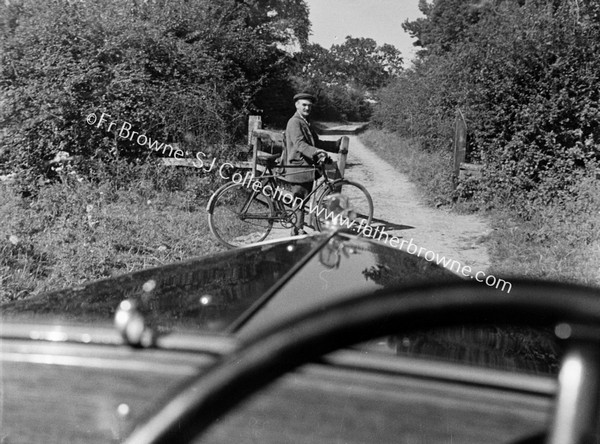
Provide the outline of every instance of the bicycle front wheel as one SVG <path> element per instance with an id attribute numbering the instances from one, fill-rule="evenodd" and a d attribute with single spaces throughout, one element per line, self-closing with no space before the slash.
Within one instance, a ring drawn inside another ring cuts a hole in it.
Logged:
<path id="1" fill-rule="evenodd" d="M 361 224 L 364 226 L 371 223 L 373 216 L 373 202 L 371 197 L 366 188 L 360 184 L 345 179 L 341 179 L 331 183 L 332 187 L 325 190 L 319 197 L 317 205 L 317 215 L 315 219 L 316 228 L 319 232 L 325 227 L 327 223 L 337 218 L 337 223 L 342 225 L 342 227 L 352 229 L 358 229 Z M 337 212 L 328 210 L 327 203 L 327 198 L 333 194 L 340 193 L 349 198 L 349 202 L 354 212 L 347 215 L 342 215 Z"/>
<path id="2" fill-rule="evenodd" d="M 275 211 L 272 200 L 266 196 L 238 183 L 230 183 L 221 188 L 211 199 L 208 206 L 208 219 L 210 230 L 220 243 L 229 248 L 235 248 L 259 242 L 265 239 L 272 229 Z"/>

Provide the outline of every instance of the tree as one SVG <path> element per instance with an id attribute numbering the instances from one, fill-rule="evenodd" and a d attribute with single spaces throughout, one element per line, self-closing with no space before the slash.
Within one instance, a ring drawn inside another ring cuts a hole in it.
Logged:
<path id="1" fill-rule="evenodd" d="M 367 99 L 371 97 L 376 90 L 386 84 L 401 72 L 403 60 L 400 53 L 394 46 L 387 44 L 380 46 L 371 38 L 353 38 L 349 35 L 342 45 L 334 45 L 328 50 L 317 44 L 308 44 L 296 57 L 296 69 L 292 72 L 294 85 L 297 90 L 309 90 L 320 96 L 315 112 L 316 116 L 323 119 L 336 119 L 365 120 L 370 117 L 371 109 Z"/>
<path id="2" fill-rule="evenodd" d="M 330 51 L 333 58 L 337 63 L 340 71 L 344 73 L 348 81 L 357 86 L 364 87 L 371 90 L 376 89 L 386 84 L 389 80 L 397 75 L 401 72 L 403 60 L 400 52 L 393 45 L 387 44 L 379 47 L 373 39 L 367 38 L 355 38 L 347 36 L 345 42 L 340 45 L 333 45 Z"/>
<path id="3" fill-rule="evenodd" d="M 387 44 L 380 46 L 371 38 L 354 38 L 347 36 L 345 42 L 340 45 L 333 45 L 329 51 L 317 44 L 308 44 L 301 53 L 296 56 L 300 75 L 307 79 L 314 79 L 328 84 L 347 85 L 374 90 L 382 86 L 401 72 L 403 61 L 401 54 L 393 45 Z"/>
<path id="4" fill-rule="evenodd" d="M 268 30 L 270 35 L 277 40 L 283 45 L 291 45 L 296 44 L 301 47 L 307 45 L 311 26 L 309 19 L 309 12 L 305 0 L 239 0 L 240 3 L 249 7 L 251 20 L 248 24 L 252 27 L 257 28 L 261 27 Z"/>
<path id="5" fill-rule="evenodd" d="M 468 34 L 468 30 L 480 20 L 485 11 L 492 7 L 493 0 L 488 1 L 476 0 L 433 0 L 432 4 L 425 0 L 419 0 L 419 8 L 425 17 L 410 21 L 406 20 L 402 25 L 404 30 L 417 40 L 413 45 L 422 47 L 425 51 L 438 54 L 449 51 L 458 43 L 462 42 Z"/>

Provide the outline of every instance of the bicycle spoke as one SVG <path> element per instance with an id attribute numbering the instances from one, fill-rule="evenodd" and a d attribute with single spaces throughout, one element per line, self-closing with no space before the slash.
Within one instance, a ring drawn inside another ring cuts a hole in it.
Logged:
<path id="1" fill-rule="evenodd" d="M 233 183 L 218 192 L 209 209 L 209 224 L 211 231 L 220 242 L 229 248 L 243 246 L 262 241 L 266 238 L 272 228 L 274 217 L 273 203 L 270 199 L 249 189 L 241 184 Z"/>
<path id="2" fill-rule="evenodd" d="M 318 215 L 315 220 L 318 230 L 322 230 L 328 223 L 336 219 L 337 224 L 341 224 L 344 228 L 355 229 L 362 225 L 370 224 L 373 216 L 373 205 L 371 197 L 365 188 L 361 185 L 344 179 L 344 180 L 336 182 L 334 189 L 328 189 L 320 196 L 317 207 Z M 327 205 L 327 197 L 337 193 L 340 188 L 342 189 L 341 195 L 348 197 L 353 212 L 349 214 L 337 211 L 330 211 Z"/>

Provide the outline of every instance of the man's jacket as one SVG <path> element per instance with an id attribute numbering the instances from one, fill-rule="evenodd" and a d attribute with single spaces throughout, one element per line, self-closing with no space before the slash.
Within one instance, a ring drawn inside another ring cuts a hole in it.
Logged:
<path id="1" fill-rule="evenodd" d="M 285 181 L 293 183 L 301 183 L 312 182 L 315 178 L 313 165 L 318 148 L 326 151 L 335 153 L 339 151 L 339 147 L 337 141 L 326 141 L 320 140 L 317 134 L 308 121 L 296 112 L 288 122 L 285 133 L 286 147 L 283 153 L 282 160 L 282 164 L 292 166 L 289 168 L 285 168 Z"/>

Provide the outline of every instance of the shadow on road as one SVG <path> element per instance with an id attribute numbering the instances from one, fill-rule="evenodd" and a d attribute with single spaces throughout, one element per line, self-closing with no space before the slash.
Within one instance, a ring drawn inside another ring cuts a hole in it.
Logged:
<path id="1" fill-rule="evenodd" d="M 382 229 L 391 231 L 392 230 L 401 230 L 414 229 L 415 227 L 413 226 L 398 224 L 373 217 L 371 225 L 373 227 L 382 227 Z"/>

